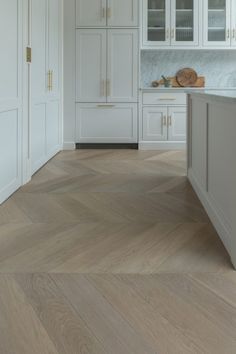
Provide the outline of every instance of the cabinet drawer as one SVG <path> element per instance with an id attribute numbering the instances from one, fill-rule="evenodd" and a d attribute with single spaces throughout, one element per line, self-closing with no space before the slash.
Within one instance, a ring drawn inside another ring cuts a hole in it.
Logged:
<path id="1" fill-rule="evenodd" d="M 152 93 L 150 92 L 148 93 L 143 93 L 143 104 L 146 105 L 169 105 L 167 106 L 174 105 L 186 105 L 186 94 L 184 93 L 180 93 L 172 92 L 174 93 L 169 92 L 155 93 L 157 92 Z"/>
<path id="2" fill-rule="evenodd" d="M 79 143 L 137 143 L 137 125 L 138 119 L 137 104 L 77 104 L 77 119 L 76 126 L 77 124 L 76 142 Z"/>

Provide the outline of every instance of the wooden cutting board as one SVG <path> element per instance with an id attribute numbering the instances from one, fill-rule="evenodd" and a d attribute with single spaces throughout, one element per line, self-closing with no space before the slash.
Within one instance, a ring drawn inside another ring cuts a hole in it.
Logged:
<path id="1" fill-rule="evenodd" d="M 191 87 L 195 85 L 197 81 L 198 77 L 198 75 L 194 69 L 190 68 L 185 68 L 180 70 L 179 70 L 176 75 L 176 79 L 178 83 L 181 87 Z"/>
<path id="2" fill-rule="evenodd" d="M 198 88 L 196 87 L 202 88 L 200 87 L 205 87 L 205 77 L 203 76 L 199 76 L 197 79 L 197 80 L 194 85 L 190 86 L 187 87 L 194 87 Z M 175 87 L 177 88 L 182 87 L 177 81 L 176 77 L 169 77 L 166 79 L 170 79 L 172 84 L 171 83 L 171 87 Z M 164 80 L 163 79 L 159 81 L 156 82 L 160 85 L 163 85 L 164 84 Z"/>

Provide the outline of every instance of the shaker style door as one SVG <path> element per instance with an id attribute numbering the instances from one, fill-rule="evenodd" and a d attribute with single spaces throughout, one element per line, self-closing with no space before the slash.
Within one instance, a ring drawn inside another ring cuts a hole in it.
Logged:
<path id="1" fill-rule="evenodd" d="M 106 0 L 76 0 L 76 26 L 79 27 L 102 27 L 106 26 L 107 23 L 106 16 L 107 18 L 106 5 L 107 4 Z"/>
<path id="2" fill-rule="evenodd" d="M 186 106 L 182 106 L 184 107 L 169 107 L 168 110 L 168 140 L 171 141 L 182 141 L 182 142 L 186 141 L 186 131 L 187 117 Z"/>
<path id="3" fill-rule="evenodd" d="M 204 17 L 203 21 L 204 25 L 204 45 L 206 46 L 221 47 L 219 46 L 228 47 L 231 45 L 231 0 L 204 0 L 203 4 L 204 8 Z"/>
<path id="4" fill-rule="evenodd" d="M 167 141 L 168 136 L 167 123 L 167 117 L 168 111 L 167 107 L 163 106 L 155 106 L 151 107 L 147 107 L 143 108 L 143 140 L 146 141 Z"/>
<path id="5" fill-rule="evenodd" d="M 199 0 L 174 0 L 173 5 L 171 11 L 171 45 L 182 46 L 194 46 L 199 44 Z"/>
<path id="6" fill-rule="evenodd" d="M 136 27 L 138 26 L 139 18 L 139 10 L 138 12 L 139 4 L 139 0 L 107 0 L 107 16 L 108 26 L 119 27 Z"/>
<path id="7" fill-rule="evenodd" d="M 106 72 L 106 54 L 107 30 L 103 29 L 78 29 L 76 35 L 76 75 L 76 98 L 77 102 L 106 102 L 107 87 Z"/>
<path id="8" fill-rule="evenodd" d="M 23 103 L 22 96 L 22 75 L 23 65 L 22 60 L 23 56 L 22 39 L 22 12 L 23 4 L 21 0 L 0 0 L 0 41 L 1 45 L 0 68 L 0 157 L 0 204 L 19 188 L 22 182 L 21 176 L 22 166 L 22 107 Z"/>
<path id="9" fill-rule="evenodd" d="M 143 46 L 166 46 L 170 45 L 171 30 L 170 26 L 171 16 L 171 0 L 143 0 Z"/>
<path id="10" fill-rule="evenodd" d="M 107 70 L 107 102 L 138 102 L 138 30 L 134 29 L 112 29 L 108 31 Z"/>

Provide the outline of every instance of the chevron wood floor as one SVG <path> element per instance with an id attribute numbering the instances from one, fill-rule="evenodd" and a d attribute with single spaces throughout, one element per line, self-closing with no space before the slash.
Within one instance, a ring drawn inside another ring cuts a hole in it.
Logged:
<path id="1" fill-rule="evenodd" d="M 186 178 L 185 154 L 181 152 L 145 152 L 129 150 L 84 150 L 72 152 L 64 152 L 58 155 L 36 174 L 30 183 L 21 189 L 0 207 L 0 354 L 86 354 L 187 354 L 191 353 L 236 354 L 236 277 L 227 254 L 204 210 Z"/>

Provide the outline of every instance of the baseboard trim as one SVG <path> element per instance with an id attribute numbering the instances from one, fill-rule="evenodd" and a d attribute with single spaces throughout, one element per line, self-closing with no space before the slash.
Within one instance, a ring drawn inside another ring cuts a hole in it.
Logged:
<path id="1" fill-rule="evenodd" d="M 76 148 L 76 146 L 74 142 L 64 142 L 63 145 L 63 150 L 67 151 L 66 150 L 70 151 L 71 150 L 75 150 Z"/>
<path id="2" fill-rule="evenodd" d="M 131 149 L 138 150 L 138 144 L 136 143 L 77 143 L 76 145 L 76 149 Z"/>
<path id="3" fill-rule="evenodd" d="M 139 144 L 139 149 L 142 150 L 183 150 L 187 148 L 186 143 L 184 142 L 151 142 L 141 141 Z"/>

